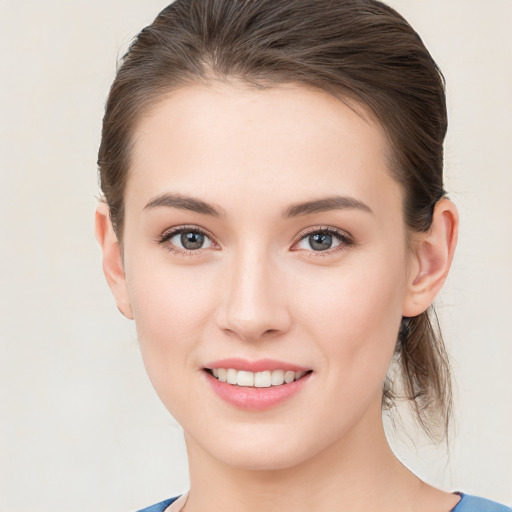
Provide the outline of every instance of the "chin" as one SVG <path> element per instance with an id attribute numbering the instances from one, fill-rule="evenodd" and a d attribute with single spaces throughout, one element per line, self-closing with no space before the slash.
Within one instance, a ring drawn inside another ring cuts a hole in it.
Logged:
<path id="1" fill-rule="evenodd" d="M 309 459 L 308 454 L 302 452 L 296 448 L 289 450 L 276 450 L 275 446 L 269 448 L 261 448 L 253 449 L 247 448 L 243 450 L 237 449 L 219 454 L 218 460 L 222 463 L 234 468 L 250 471 L 273 471 L 286 470 L 295 467 Z"/>
<path id="2" fill-rule="evenodd" d="M 333 444 L 333 432 L 326 432 L 326 436 L 322 438 L 314 435 L 310 429 L 301 429 L 297 426 L 294 432 L 285 426 L 266 428 L 262 425 L 252 425 L 248 428 L 239 428 L 234 431 L 224 432 L 220 435 L 214 435 L 207 439 L 202 436 L 201 451 L 205 452 L 219 463 L 234 468 L 251 471 L 279 471 L 294 468 L 313 460 Z M 187 439 L 187 446 L 191 442 L 191 448 L 197 447 L 197 443 L 192 440 Z"/>

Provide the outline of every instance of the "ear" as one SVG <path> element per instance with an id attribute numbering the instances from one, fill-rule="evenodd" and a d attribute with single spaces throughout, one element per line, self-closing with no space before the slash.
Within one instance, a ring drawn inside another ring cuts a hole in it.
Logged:
<path id="1" fill-rule="evenodd" d="M 108 284 L 113 294 L 119 310 L 127 319 L 133 319 L 133 312 L 130 304 L 122 255 L 121 248 L 113 228 L 110 216 L 110 209 L 106 203 L 101 202 L 96 209 L 95 218 L 95 232 L 96 238 L 102 250 L 103 256 L 103 270 Z"/>
<path id="2" fill-rule="evenodd" d="M 403 307 L 403 316 L 408 317 L 417 316 L 426 310 L 432 303 L 444 284 L 451 265 L 457 241 L 459 220 L 456 206 L 448 199 L 444 198 L 439 200 L 434 209 L 432 223 L 430 229 L 424 233 L 415 233 L 413 240 L 413 252 L 412 261 L 408 278 L 408 288 Z"/>

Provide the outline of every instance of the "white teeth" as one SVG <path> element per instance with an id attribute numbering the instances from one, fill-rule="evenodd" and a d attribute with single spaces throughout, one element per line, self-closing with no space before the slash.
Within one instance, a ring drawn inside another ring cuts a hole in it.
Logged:
<path id="1" fill-rule="evenodd" d="M 211 372 L 219 381 L 244 387 L 254 387 L 263 388 L 288 384 L 304 376 L 306 372 L 299 372 L 279 370 L 270 371 L 254 372 L 233 369 L 215 368 Z"/>
<path id="2" fill-rule="evenodd" d="M 237 384 L 237 373 L 238 373 L 236 369 L 228 369 L 227 372 L 227 383 L 232 384 Z"/>
<path id="3" fill-rule="evenodd" d="M 274 386 L 280 385 L 284 384 L 284 371 L 282 370 L 276 370 L 271 372 L 271 384 Z"/>
<path id="4" fill-rule="evenodd" d="M 255 374 L 254 381 L 254 386 L 263 388 L 264 387 L 270 387 L 272 382 L 271 372 L 269 371 L 264 371 L 262 372 L 258 372 Z"/>
<path id="5" fill-rule="evenodd" d="M 284 379 L 286 384 L 293 382 L 295 378 L 295 372 L 291 371 L 286 371 L 286 373 L 284 375 Z"/>
<path id="6" fill-rule="evenodd" d="M 254 374 L 253 372 L 243 371 L 238 371 L 237 374 L 237 384 L 240 386 L 250 387 L 254 386 Z"/>

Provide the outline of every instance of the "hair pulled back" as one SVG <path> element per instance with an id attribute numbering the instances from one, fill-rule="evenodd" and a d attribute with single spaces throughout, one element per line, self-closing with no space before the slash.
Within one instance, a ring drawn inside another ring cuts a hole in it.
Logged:
<path id="1" fill-rule="evenodd" d="M 447 119 L 443 76 L 416 32 L 396 11 L 376 0 L 178 0 L 162 11 L 151 25 L 141 31 L 123 58 L 107 101 L 98 161 L 101 186 L 118 238 L 122 240 L 124 209 L 124 194 L 129 172 L 133 133 L 139 118 L 171 91 L 189 84 L 210 83 L 214 80 L 240 80 L 256 87 L 270 87 L 288 83 L 306 84 L 329 92 L 342 100 L 364 105 L 376 118 L 387 134 L 391 156 L 389 165 L 392 175 L 405 188 L 404 219 L 411 230 L 424 231 L 429 229 L 435 204 L 443 195 L 443 142 L 447 127 Z M 388 378 L 384 384 L 383 403 L 389 405 L 398 393 L 411 400 L 420 425 L 432 437 L 446 432 L 451 412 L 451 385 L 449 365 L 433 307 L 420 315 L 403 321 L 396 347 L 395 358 L 400 370 L 398 378 Z"/>

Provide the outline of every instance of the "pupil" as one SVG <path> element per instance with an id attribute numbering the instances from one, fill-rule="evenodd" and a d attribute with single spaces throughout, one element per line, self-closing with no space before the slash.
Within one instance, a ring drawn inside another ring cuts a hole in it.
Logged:
<path id="1" fill-rule="evenodd" d="M 201 248 L 204 242 L 204 236 L 200 233 L 196 232 L 192 232 L 183 232 L 181 235 L 181 241 L 182 245 L 185 249 L 192 250 Z"/>
<path id="2" fill-rule="evenodd" d="M 309 237 L 309 241 L 310 245 L 314 250 L 321 251 L 326 250 L 330 248 L 332 244 L 332 236 L 328 234 L 324 233 L 317 233 Z"/>

